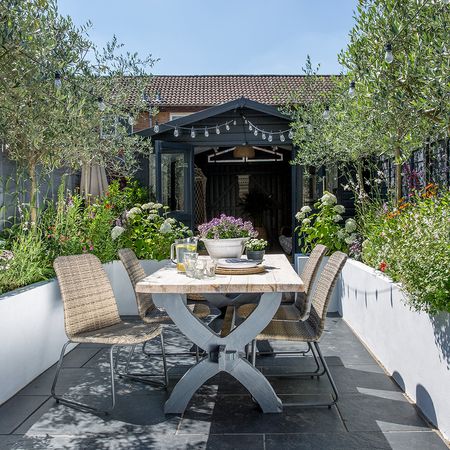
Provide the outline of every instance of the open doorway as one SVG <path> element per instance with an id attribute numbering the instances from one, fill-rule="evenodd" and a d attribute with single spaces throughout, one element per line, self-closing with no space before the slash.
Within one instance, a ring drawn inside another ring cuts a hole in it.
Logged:
<path id="1" fill-rule="evenodd" d="M 279 242 L 280 233 L 283 227 L 291 229 L 292 209 L 292 169 L 290 164 L 291 152 L 290 148 L 253 146 L 248 158 L 236 156 L 235 147 L 217 147 L 213 148 L 197 147 L 195 153 L 194 221 L 196 226 L 205 221 L 223 214 L 250 219 L 259 232 L 259 237 L 269 240 L 269 252 L 282 252 Z"/>

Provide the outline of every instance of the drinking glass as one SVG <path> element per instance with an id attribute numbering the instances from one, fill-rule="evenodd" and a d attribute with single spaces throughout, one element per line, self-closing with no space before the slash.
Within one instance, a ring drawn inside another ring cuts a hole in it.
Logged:
<path id="1" fill-rule="evenodd" d="M 195 277 L 196 268 L 196 264 L 198 259 L 198 253 L 194 252 L 185 252 L 183 256 L 184 260 L 183 260 L 185 271 L 187 276 L 193 278 Z"/>
<path id="2" fill-rule="evenodd" d="M 217 265 L 217 261 L 218 260 L 210 258 L 212 259 L 207 259 L 205 264 L 205 268 L 204 272 L 207 277 L 215 277 L 215 274 Z"/>

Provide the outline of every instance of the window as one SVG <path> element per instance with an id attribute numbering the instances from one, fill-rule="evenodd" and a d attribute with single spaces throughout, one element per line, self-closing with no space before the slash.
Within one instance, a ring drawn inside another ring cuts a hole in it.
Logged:
<path id="1" fill-rule="evenodd" d="M 170 113 L 169 119 L 170 121 L 181 118 L 187 116 L 193 113 L 189 112 L 177 112 L 175 113 Z"/>

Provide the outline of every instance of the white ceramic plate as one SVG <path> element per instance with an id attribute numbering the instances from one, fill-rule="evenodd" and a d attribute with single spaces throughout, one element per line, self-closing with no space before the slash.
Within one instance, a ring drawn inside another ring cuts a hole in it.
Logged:
<path id="1" fill-rule="evenodd" d="M 222 258 L 224 259 L 219 259 L 217 265 L 220 266 L 218 267 L 239 269 L 256 267 L 259 263 L 258 261 L 251 261 L 246 259 L 234 258 Z"/>

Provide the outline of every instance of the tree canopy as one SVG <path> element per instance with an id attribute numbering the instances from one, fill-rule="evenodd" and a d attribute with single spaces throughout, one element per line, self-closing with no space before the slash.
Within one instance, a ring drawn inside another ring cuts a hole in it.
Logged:
<path id="1" fill-rule="evenodd" d="M 0 3 L 0 134 L 6 145 L 9 157 L 25 169 L 30 178 L 32 191 L 31 200 L 33 204 L 37 188 L 36 169 L 49 171 L 62 167 L 80 168 L 83 163 L 97 162 L 116 172 L 131 173 L 135 166 L 135 154 L 148 150 L 148 143 L 138 137 L 129 135 L 130 124 L 143 108 L 149 108 L 141 94 L 148 83 L 149 71 L 154 62 L 151 56 L 141 58 L 136 54 L 121 54 L 121 46 L 114 36 L 104 49 L 97 48 L 88 37 L 89 23 L 81 27 L 76 27 L 70 18 L 59 14 L 56 3 L 52 0 L 11 0 Z"/>

